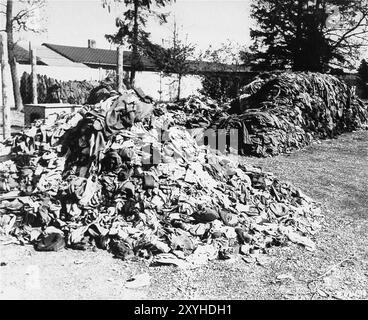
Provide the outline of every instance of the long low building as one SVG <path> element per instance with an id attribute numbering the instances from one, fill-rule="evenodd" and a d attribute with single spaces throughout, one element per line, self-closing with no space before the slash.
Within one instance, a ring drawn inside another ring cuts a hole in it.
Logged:
<path id="1" fill-rule="evenodd" d="M 37 57 L 37 73 L 44 75 L 60 80 L 66 81 L 71 80 L 101 80 L 114 73 L 117 67 L 117 50 L 102 49 L 96 48 L 94 41 L 88 40 L 88 47 L 79 47 L 45 43 L 40 46 L 35 48 Z M 145 93 L 156 99 L 165 100 L 170 100 L 176 98 L 177 86 L 177 75 L 165 76 L 157 70 L 155 65 L 148 57 L 142 57 L 142 71 L 136 72 L 136 85 L 140 87 Z M 202 87 L 201 82 L 201 75 L 208 73 L 248 73 L 251 77 L 253 74 L 248 68 L 223 64 L 218 64 L 201 61 L 191 61 L 191 74 L 182 78 L 181 85 L 181 97 L 185 97 L 189 95 L 197 93 Z M 19 65 L 19 77 L 25 72 L 30 73 L 31 69 L 29 55 L 29 51 L 18 45 L 16 47 L 16 58 Z M 124 51 L 123 58 L 123 66 L 127 77 L 131 67 L 131 51 Z"/>

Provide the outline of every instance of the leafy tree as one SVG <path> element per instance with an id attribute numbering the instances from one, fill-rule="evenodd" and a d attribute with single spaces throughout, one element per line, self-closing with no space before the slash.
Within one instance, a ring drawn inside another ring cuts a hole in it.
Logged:
<path id="1" fill-rule="evenodd" d="M 20 91 L 20 87 L 16 63 L 14 48 L 15 47 L 14 32 L 24 31 L 28 32 L 29 31 L 38 33 L 43 31 L 37 22 L 39 18 L 37 14 L 40 9 L 45 6 L 45 0 L 18 0 L 15 4 L 15 0 L 7 0 L 0 3 L 4 10 L 0 10 L 0 14 L 5 15 L 6 19 L 5 29 L 0 31 L 5 31 L 7 35 L 7 39 L 8 59 L 10 67 L 13 88 L 13 92 L 15 104 L 15 108 L 19 111 L 22 107 L 22 101 Z"/>
<path id="2" fill-rule="evenodd" d="M 254 41 L 254 48 L 259 52 L 255 62 L 260 63 L 262 67 L 267 69 L 288 68 L 295 70 L 326 71 L 333 66 L 340 66 L 353 67 L 353 58 L 358 57 L 360 49 L 368 44 L 368 38 L 364 35 L 368 34 L 368 9 L 367 0 L 284 0 L 253 0 L 251 16 L 257 21 L 257 27 L 251 30 L 251 36 Z"/>
<path id="3" fill-rule="evenodd" d="M 363 59 L 358 69 L 358 74 L 362 82 L 367 83 L 368 83 L 368 64 L 366 60 L 364 59 Z"/>
<path id="4" fill-rule="evenodd" d="M 368 94 L 368 85 L 367 87 L 368 79 L 368 64 L 366 60 L 364 59 L 363 59 L 358 69 L 358 73 L 360 85 L 362 89 L 363 98 L 367 98 Z"/>
<path id="5" fill-rule="evenodd" d="M 228 40 L 227 42 L 221 44 L 221 46 L 215 49 L 210 46 L 207 50 L 200 54 L 199 60 L 207 62 L 207 72 L 202 73 L 202 93 L 214 99 L 220 103 L 223 103 L 230 99 L 235 98 L 239 93 L 240 87 L 248 81 L 241 75 L 241 71 L 246 67 L 249 66 L 252 56 L 248 49 L 245 49 L 241 46 Z"/>
<path id="6" fill-rule="evenodd" d="M 158 19 L 161 24 L 167 22 L 167 14 L 158 12 L 152 9 L 154 5 L 157 8 L 161 8 L 172 2 L 172 0 L 103 0 L 103 7 L 106 7 L 110 11 L 112 2 L 124 3 L 126 9 L 121 18 L 116 18 L 116 27 L 118 28 L 118 32 L 112 35 L 105 35 L 108 40 L 109 41 L 116 44 L 128 44 L 132 50 L 131 63 L 130 84 L 133 85 L 136 71 L 141 70 L 142 66 L 141 55 L 145 45 L 149 40 L 149 34 L 145 29 L 149 17 L 154 17 Z"/>

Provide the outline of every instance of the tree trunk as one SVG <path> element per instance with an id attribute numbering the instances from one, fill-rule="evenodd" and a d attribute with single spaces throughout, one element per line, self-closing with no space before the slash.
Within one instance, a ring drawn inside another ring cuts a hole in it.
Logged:
<path id="1" fill-rule="evenodd" d="M 131 64 L 130 81 L 130 86 L 134 86 L 135 77 L 138 61 L 138 18 L 139 2 L 138 0 L 134 0 L 134 23 L 133 27 L 132 48 Z"/>
<path id="2" fill-rule="evenodd" d="M 177 100 L 180 100 L 181 88 L 181 81 L 182 75 L 180 74 L 178 74 L 178 87 L 177 96 Z"/>
<path id="3" fill-rule="evenodd" d="M 293 55 L 293 70 L 300 71 L 298 70 L 303 70 L 303 62 L 305 61 L 302 50 L 302 31 L 303 33 L 302 25 L 303 17 L 302 19 L 303 9 L 303 2 L 304 1 L 300 0 L 298 2 L 297 12 L 296 23 L 296 27 L 295 44 L 293 50 L 294 50 Z"/>
<path id="4" fill-rule="evenodd" d="M 20 91 L 20 86 L 18 77 L 17 68 L 14 50 L 13 24 L 12 22 L 13 16 L 13 0 L 7 0 L 6 21 L 7 44 L 8 52 L 8 59 L 10 68 L 13 87 L 13 92 L 15 105 L 15 109 L 19 111 L 22 110 L 23 106 Z"/>
<path id="5" fill-rule="evenodd" d="M 31 41 L 29 44 L 30 61 L 31 63 L 31 69 L 32 97 L 32 103 L 34 104 L 38 104 L 38 93 L 37 89 L 38 85 L 37 72 L 37 62 L 36 49 L 32 47 Z"/>
<path id="6" fill-rule="evenodd" d="M 123 48 L 120 44 L 117 50 L 117 88 L 119 93 L 122 93 L 124 88 L 124 83 L 123 78 L 124 80 L 123 63 L 123 59 L 124 61 L 123 54 Z"/>
<path id="7" fill-rule="evenodd" d="M 2 97 L 2 101 L 0 101 L 0 102 L 2 106 L 2 122 L 3 128 L 2 132 L 3 136 L 3 140 L 11 136 L 10 117 L 10 108 L 8 100 L 7 84 L 6 69 L 6 49 L 5 51 L 6 46 L 5 42 L 1 34 L 0 35 L 0 48 L 1 78 L 2 82 L 1 83 Z"/>

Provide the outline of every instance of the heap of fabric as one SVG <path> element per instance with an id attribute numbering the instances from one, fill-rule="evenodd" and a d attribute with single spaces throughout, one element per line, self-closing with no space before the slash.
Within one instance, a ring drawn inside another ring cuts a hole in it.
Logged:
<path id="1" fill-rule="evenodd" d="M 153 264 L 173 264 L 179 266 L 197 266 L 213 259 L 229 259 L 240 253 L 248 262 L 260 253 L 266 253 L 270 247 L 284 245 L 290 242 L 298 243 L 312 251 L 316 246 L 310 238 L 319 230 L 322 217 L 318 205 L 296 188 L 255 167 L 237 162 L 239 158 L 218 154 L 203 145 L 199 146 L 195 140 L 185 128 L 174 126 L 168 127 L 165 114 L 147 122 L 135 120 L 148 119 L 147 115 L 135 111 L 134 122 L 126 124 L 126 109 L 141 110 L 144 103 L 131 90 L 119 95 L 110 97 L 92 108 L 88 106 L 73 114 L 63 114 L 54 122 L 43 122 L 39 120 L 27 131 L 3 142 L 0 149 L 2 156 L 8 158 L 0 166 L 1 178 L 3 186 L 0 197 L 0 239 L 20 243 L 33 243 L 37 250 L 58 250 L 64 247 L 81 250 L 97 248 L 109 250 L 117 257 L 125 259 L 135 256 L 153 258 Z"/>
<path id="2" fill-rule="evenodd" d="M 241 134 L 242 142 L 240 146 L 243 154 L 247 154 L 259 156 L 272 156 L 302 148 L 310 144 L 313 139 L 331 138 L 344 132 L 348 132 L 366 125 L 368 117 L 367 109 L 361 101 L 351 94 L 351 89 L 342 81 L 331 75 L 315 73 L 295 73 L 288 72 L 275 75 L 265 79 L 259 78 L 244 88 L 239 100 L 241 113 L 221 119 L 218 123 L 218 128 L 237 128 Z"/>
<path id="3" fill-rule="evenodd" d="M 89 96 L 91 90 L 96 86 L 97 82 L 95 81 L 61 81 L 48 77 L 45 75 L 37 75 L 37 81 L 38 103 L 58 103 L 85 104 Z M 32 103 L 32 86 L 30 74 L 24 72 L 20 81 L 20 89 L 23 103 Z"/>
<path id="4" fill-rule="evenodd" d="M 226 115 L 229 108 L 227 105 L 221 107 L 213 100 L 209 98 L 192 95 L 177 102 L 161 103 L 156 104 L 155 109 L 155 115 L 162 115 L 166 113 L 170 113 L 172 121 L 177 125 L 183 126 L 187 128 L 207 128 L 213 124 L 222 117 Z"/>

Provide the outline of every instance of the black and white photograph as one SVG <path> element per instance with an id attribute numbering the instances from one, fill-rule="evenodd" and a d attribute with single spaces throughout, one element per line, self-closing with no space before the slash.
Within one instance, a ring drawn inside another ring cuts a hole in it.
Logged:
<path id="1" fill-rule="evenodd" d="M 368 0 L 0 0 L 0 300 L 112 300 L 121 302 L 127 318 L 201 316 L 233 319 L 235 309 L 245 312 L 247 301 L 368 300 Z M 243 308 L 236 308 L 235 302 L 245 303 Z"/>

